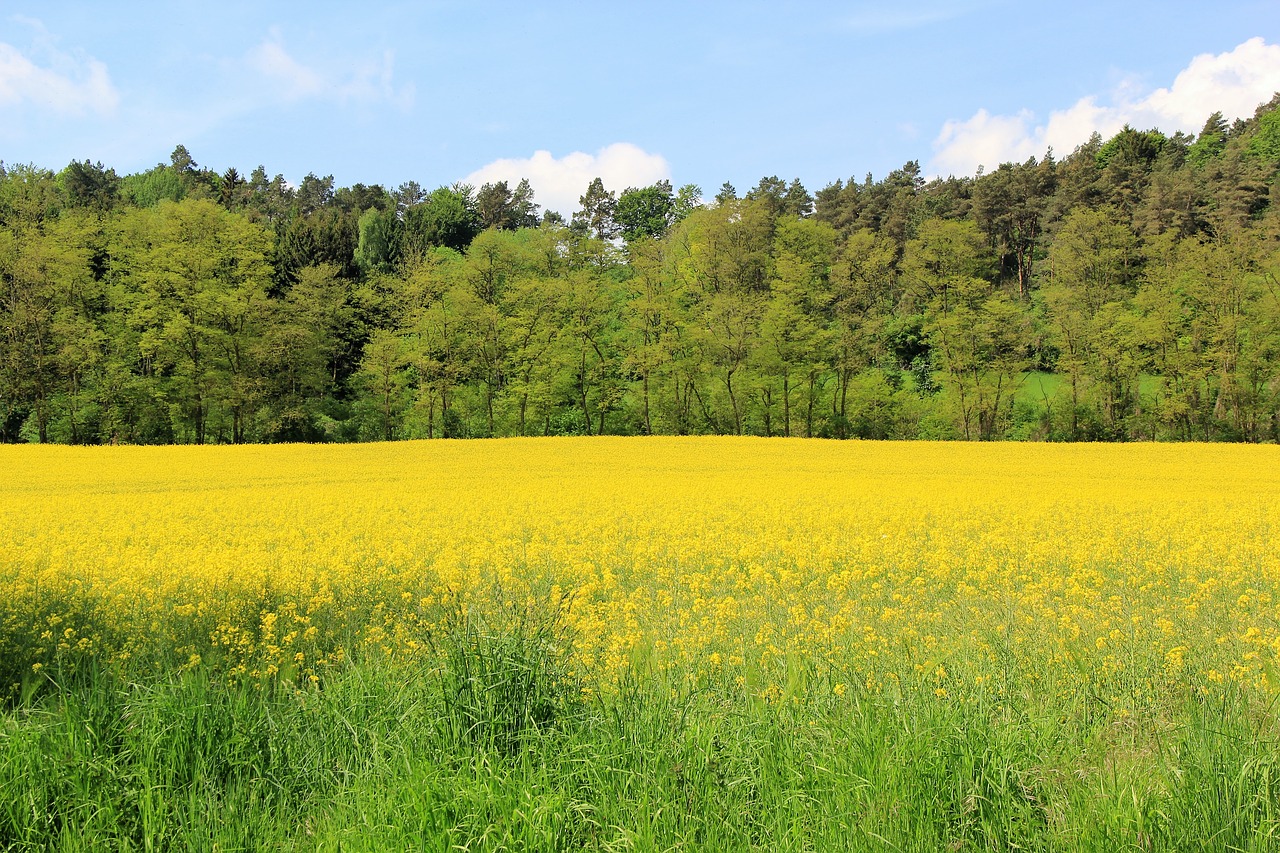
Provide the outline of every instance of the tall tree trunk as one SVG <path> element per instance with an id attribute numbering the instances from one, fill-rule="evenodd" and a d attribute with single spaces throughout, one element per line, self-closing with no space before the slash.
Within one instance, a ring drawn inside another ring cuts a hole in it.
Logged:
<path id="1" fill-rule="evenodd" d="M 816 373 L 811 372 L 808 385 L 808 395 L 806 417 L 806 438 L 813 438 L 813 418 L 814 406 L 816 395 Z"/>
<path id="2" fill-rule="evenodd" d="M 771 389 L 766 386 L 763 390 L 764 402 L 764 419 L 765 437 L 772 437 L 771 417 L 772 401 Z"/>
<path id="3" fill-rule="evenodd" d="M 584 431 L 586 435 L 592 434 L 592 421 L 588 404 L 587 392 L 586 369 L 586 354 L 584 348 L 581 353 L 580 368 L 578 376 L 579 381 L 580 403 L 584 419 Z"/>
<path id="4" fill-rule="evenodd" d="M 730 370 L 726 375 L 725 382 L 730 400 L 733 413 L 735 434 L 742 435 L 740 412 L 735 392 L 733 388 L 732 380 L 734 371 Z"/>
<path id="5" fill-rule="evenodd" d="M 783 391 L 784 437 L 790 437 L 790 398 L 789 373 L 784 372 L 783 377 Z"/>
<path id="6" fill-rule="evenodd" d="M 649 372 L 646 367 L 643 377 L 643 403 L 644 427 L 646 435 L 653 435 L 650 414 Z"/>
<path id="7" fill-rule="evenodd" d="M 489 380 L 486 384 L 486 407 L 487 429 L 488 437 L 494 437 L 494 416 L 493 409 L 494 387 L 493 378 L 491 374 Z"/>

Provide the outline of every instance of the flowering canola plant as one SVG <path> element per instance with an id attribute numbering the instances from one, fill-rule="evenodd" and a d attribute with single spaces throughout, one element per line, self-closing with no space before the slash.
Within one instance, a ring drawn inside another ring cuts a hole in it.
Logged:
<path id="1" fill-rule="evenodd" d="M 607 691 L 628 673 L 670 679 L 673 684 L 724 683 L 763 700 L 908 689 L 950 701 L 1034 690 L 1092 696 L 1123 709 L 1173 701 L 1188 692 L 1280 690 L 1280 448 L 1206 445 L 1072 445 L 892 443 L 703 437 L 514 439 L 331 446 L 0 448 L 0 693 L 86 667 L 114 667 L 133 675 L 203 667 L 231 680 L 289 680 L 304 688 L 347 660 L 420 662 L 452 614 L 555 613 L 571 637 L 573 663 L 590 689 Z"/>

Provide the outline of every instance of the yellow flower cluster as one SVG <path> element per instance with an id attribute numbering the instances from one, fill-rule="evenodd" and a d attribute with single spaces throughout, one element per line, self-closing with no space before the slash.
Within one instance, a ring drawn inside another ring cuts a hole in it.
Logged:
<path id="1" fill-rule="evenodd" d="M 426 654 L 447 613 L 552 608 L 561 600 L 580 670 L 603 687 L 630 670 L 691 682 L 721 679 L 770 701 L 814 690 L 835 698 L 905 684 L 942 698 L 1016 690 L 1074 691 L 1126 706 L 1173 701 L 1187 691 L 1280 689 L 1280 448 L 1239 446 L 868 443 L 714 437 L 535 439 L 415 442 L 379 445 L 128 448 L 0 447 L 0 671 L 12 691 L 30 671 L 66 671 L 89 664 L 157 671 L 206 666 L 229 678 L 323 679 L 324 670 L 347 657 L 403 659 Z"/>

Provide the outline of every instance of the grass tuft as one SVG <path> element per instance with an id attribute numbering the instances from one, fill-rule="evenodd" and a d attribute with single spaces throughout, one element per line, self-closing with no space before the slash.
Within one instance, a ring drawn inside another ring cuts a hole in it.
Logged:
<path id="1" fill-rule="evenodd" d="M 453 736 L 510 757 L 521 751 L 530 739 L 579 716 L 582 710 L 582 688 L 572 669 L 572 635 L 561 617 L 569 605 L 569 596 L 562 596 L 548 607 L 507 602 L 499 588 L 492 600 L 502 602 L 492 615 L 481 615 L 456 603 L 447 611 L 438 628 L 429 635 L 429 643 L 439 660 L 440 670 L 435 681 L 448 729 Z"/>

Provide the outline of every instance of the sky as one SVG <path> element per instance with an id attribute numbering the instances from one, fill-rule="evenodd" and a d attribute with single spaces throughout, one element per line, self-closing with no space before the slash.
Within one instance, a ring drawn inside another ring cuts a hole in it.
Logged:
<path id="1" fill-rule="evenodd" d="M 668 179 L 677 187 L 695 182 L 710 198 L 726 180 L 743 193 L 765 176 L 800 179 L 812 192 L 838 179 L 878 178 L 914 159 L 928 176 L 965 175 L 1052 151 L 1062 157 L 1097 131 L 1108 137 L 1124 125 L 1196 133 L 1213 110 L 1245 117 L 1280 88 L 1280 0 L 1078 2 L 1052 5 L 988 0 L 757 3 L 650 0 L 644 3 L 554 2 L 245 2 L 80 2 L 0 0 L 0 161 L 60 169 L 73 159 L 100 161 L 123 175 L 151 168 L 183 143 L 201 166 L 246 174 L 259 165 L 297 185 L 306 174 L 333 175 L 338 185 L 417 182 L 424 187 L 529 178 L 540 204 L 568 215 L 593 176 L 615 191 Z"/>

